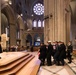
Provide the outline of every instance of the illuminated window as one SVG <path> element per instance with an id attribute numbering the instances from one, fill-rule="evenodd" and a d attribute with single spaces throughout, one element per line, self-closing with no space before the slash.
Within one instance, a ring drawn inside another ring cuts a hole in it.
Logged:
<path id="1" fill-rule="evenodd" d="M 37 21 L 35 19 L 33 22 L 33 27 L 36 27 L 37 25 Z"/>
<path id="2" fill-rule="evenodd" d="M 39 19 L 38 23 L 38 27 L 41 27 L 41 21 Z"/>
<path id="3" fill-rule="evenodd" d="M 33 8 L 34 13 L 37 15 L 43 15 L 44 13 L 44 7 L 41 3 L 37 3 Z"/>

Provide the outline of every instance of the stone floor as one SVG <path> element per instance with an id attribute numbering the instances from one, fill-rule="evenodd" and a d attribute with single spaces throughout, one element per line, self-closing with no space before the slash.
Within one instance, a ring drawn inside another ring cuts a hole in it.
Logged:
<path id="1" fill-rule="evenodd" d="M 57 65 L 48 66 L 44 65 L 46 66 L 41 66 L 39 71 L 38 74 L 39 75 L 76 75 L 76 57 L 74 57 L 71 64 L 68 64 L 68 60 L 66 58 L 65 62 L 66 62 L 64 66 L 55 66 Z"/>
<path id="2" fill-rule="evenodd" d="M 65 63 L 70 67 L 68 68 L 72 68 L 71 69 L 75 74 L 76 75 L 76 57 L 73 57 L 72 63 L 71 64 L 66 63 L 68 62 L 68 60 L 64 60 L 67 62 Z"/>
<path id="3" fill-rule="evenodd" d="M 41 66 L 39 70 L 38 75 L 76 75 L 76 56 L 71 57 L 73 58 L 72 63 L 70 64 L 68 64 L 68 59 L 65 59 L 65 65 L 64 66 L 60 66 L 54 65 L 50 66 L 44 65 L 46 66 Z M 31 53 L 37 56 L 38 53 L 36 52 Z M 53 59 L 52 60 L 53 62 Z"/>

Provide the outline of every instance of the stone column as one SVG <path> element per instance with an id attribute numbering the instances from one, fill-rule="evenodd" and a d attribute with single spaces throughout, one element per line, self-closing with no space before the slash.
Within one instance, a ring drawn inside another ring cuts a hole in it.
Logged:
<path id="1" fill-rule="evenodd" d="M 66 37 L 66 45 L 68 42 L 69 41 L 73 38 L 69 38 L 71 37 L 71 32 L 70 34 L 71 30 L 71 12 L 66 12 L 65 15 L 65 25 Z"/>
<path id="2" fill-rule="evenodd" d="M 45 17 L 46 15 L 50 15 L 49 16 L 49 18 L 45 20 L 44 34 L 44 37 L 45 41 L 50 40 L 53 42 L 54 41 L 62 41 L 66 43 L 66 36 L 67 38 L 66 34 L 67 28 L 66 30 L 65 17 L 65 7 L 64 0 L 44 0 L 45 12 Z M 52 16 L 51 18 L 50 16 L 51 14 Z M 70 18 L 70 17 L 69 16 L 69 18 Z M 70 22 L 70 21 L 69 20 L 69 22 Z"/>
<path id="3" fill-rule="evenodd" d="M 9 36 L 10 34 L 9 39 L 10 46 L 15 45 L 16 45 L 16 25 L 12 23 L 9 23 L 10 27 L 9 25 L 10 30 L 9 28 Z"/>
<path id="4" fill-rule="evenodd" d="M 65 13 L 64 4 L 64 0 L 58 0 L 57 3 L 57 17 L 58 19 L 57 20 L 58 24 L 57 22 L 58 28 L 58 42 L 59 40 L 65 42 L 66 41 L 66 37 L 65 32 L 66 34 L 65 29 L 65 22 L 64 24 L 65 20 L 64 22 L 65 18 L 64 19 Z"/>
<path id="5" fill-rule="evenodd" d="M 54 32 L 55 34 L 54 25 L 54 0 L 49 0 L 49 39 L 50 40 L 53 42 L 55 37 L 54 34 L 55 36 Z M 52 14 L 52 17 L 50 17 L 51 16 Z"/>
<path id="6" fill-rule="evenodd" d="M 24 46 L 24 42 L 26 42 L 24 40 L 23 29 L 20 29 L 20 41 L 21 39 L 20 45 L 23 46 Z"/>
<path id="7" fill-rule="evenodd" d="M 58 20 L 57 15 L 57 0 L 54 0 L 54 16 L 53 14 L 54 20 L 54 41 L 58 41 L 58 25 L 57 18 Z"/>
<path id="8" fill-rule="evenodd" d="M 49 39 L 48 28 L 49 24 L 49 20 L 47 19 L 45 19 L 44 22 L 44 40 L 45 38 L 44 43 L 48 43 L 47 42 Z M 45 10 L 43 11 L 45 11 L 44 16 L 45 17 L 48 15 L 49 11 L 48 7 L 49 8 L 48 2 L 49 4 L 49 0 L 44 0 L 44 6 Z"/>

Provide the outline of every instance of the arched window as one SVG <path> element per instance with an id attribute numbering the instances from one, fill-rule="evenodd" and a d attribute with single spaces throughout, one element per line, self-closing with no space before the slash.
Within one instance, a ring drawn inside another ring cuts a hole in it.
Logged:
<path id="1" fill-rule="evenodd" d="M 37 27 L 37 21 L 35 19 L 33 22 L 33 27 Z"/>
<path id="2" fill-rule="evenodd" d="M 41 21 L 39 19 L 38 23 L 38 27 L 41 27 Z"/>

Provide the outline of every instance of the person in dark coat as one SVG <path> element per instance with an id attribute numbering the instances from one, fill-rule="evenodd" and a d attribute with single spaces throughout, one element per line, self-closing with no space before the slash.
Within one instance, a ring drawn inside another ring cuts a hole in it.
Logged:
<path id="1" fill-rule="evenodd" d="M 60 46 L 61 46 L 59 58 L 59 62 L 60 61 L 63 66 L 64 64 L 64 60 L 66 57 L 66 47 L 64 43 L 62 41 Z"/>
<path id="2" fill-rule="evenodd" d="M 59 46 L 57 41 L 55 41 L 55 50 L 53 58 L 54 58 L 54 63 L 55 65 L 58 60 L 59 53 L 58 48 Z"/>
<path id="3" fill-rule="evenodd" d="M 0 43 L 0 53 L 2 53 L 2 48 Z M 1 60 L 1 56 L 0 58 Z"/>
<path id="4" fill-rule="evenodd" d="M 39 53 L 40 52 L 39 58 L 41 61 L 41 65 L 44 65 L 46 56 L 46 52 L 47 48 L 46 50 L 46 45 L 43 44 L 45 43 L 41 43 L 40 49 Z"/>
<path id="5" fill-rule="evenodd" d="M 56 42 L 53 42 L 53 50 L 52 55 L 54 58 L 54 56 L 56 52 Z"/>
<path id="6" fill-rule="evenodd" d="M 67 50 L 67 54 L 69 62 L 67 63 L 71 63 L 72 61 L 72 57 L 73 47 L 71 43 L 71 41 L 68 42 Z"/>
<path id="7" fill-rule="evenodd" d="M 51 57 L 52 55 L 53 47 L 50 40 L 49 42 L 48 40 L 48 44 L 47 55 L 47 65 L 50 66 L 52 65 Z"/>

